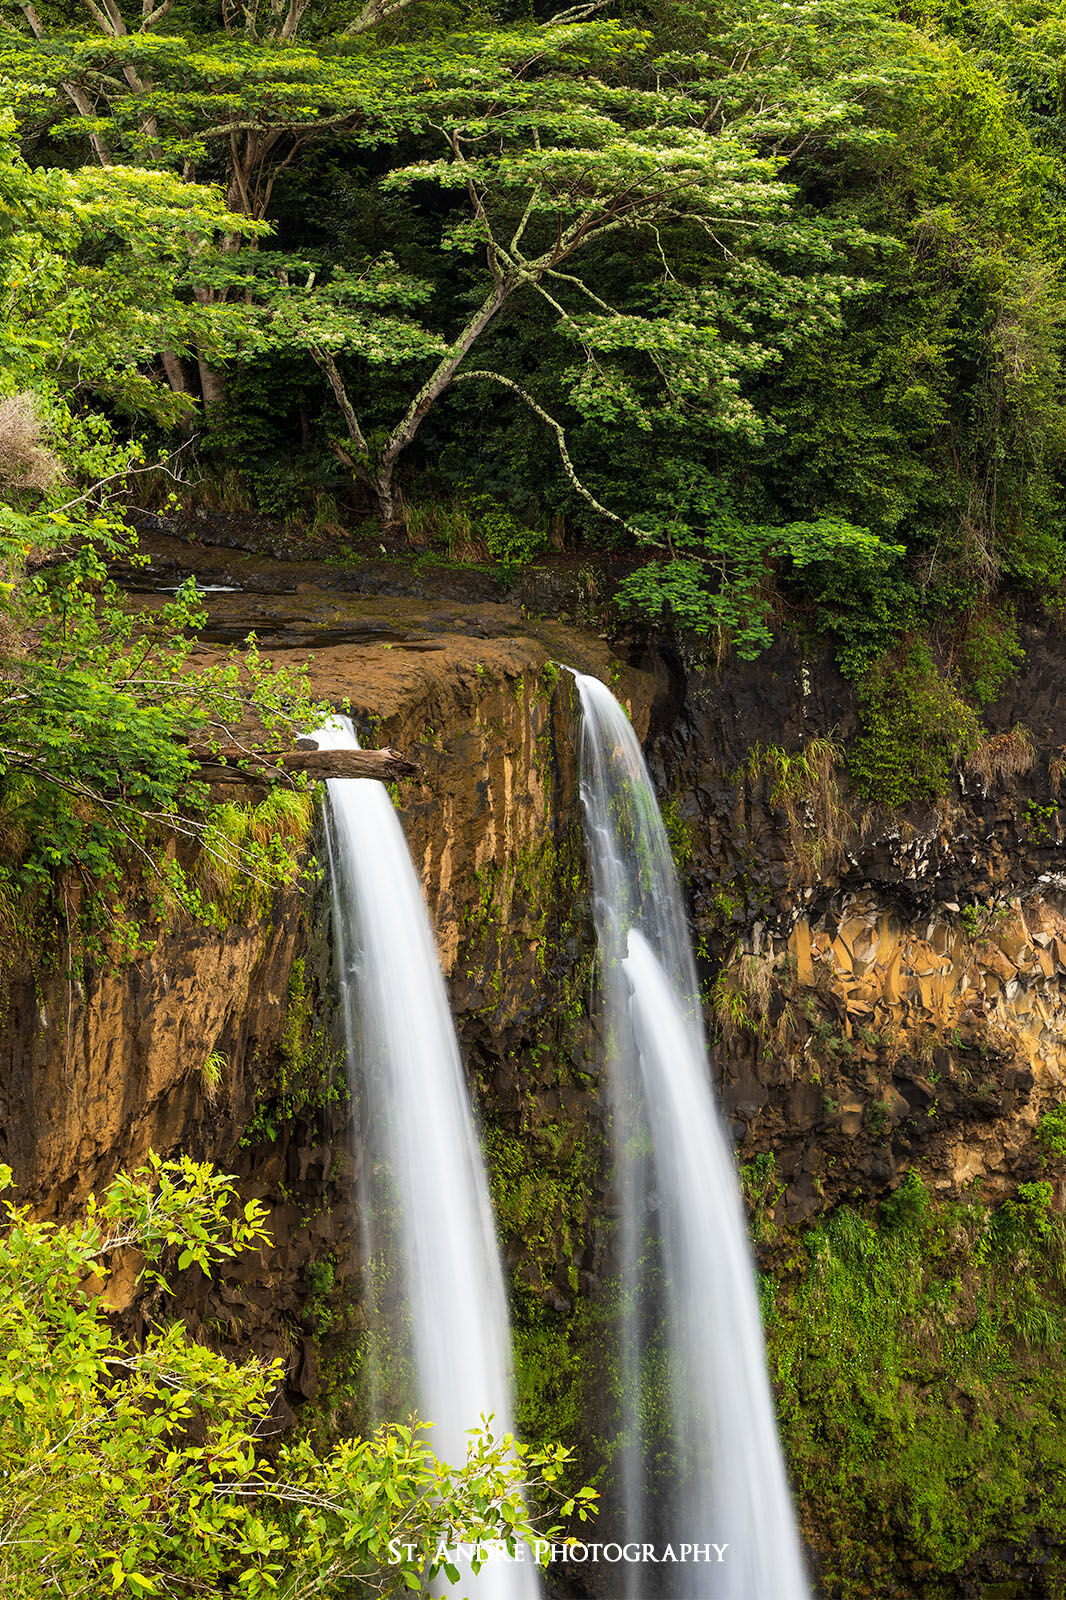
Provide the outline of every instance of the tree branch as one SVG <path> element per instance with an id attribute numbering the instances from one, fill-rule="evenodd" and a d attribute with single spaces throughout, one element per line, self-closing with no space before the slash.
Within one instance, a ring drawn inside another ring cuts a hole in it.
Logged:
<path id="1" fill-rule="evenodd" d="M 248 783 L 267 777 L 303 773 L 315 781 L 333 778 L 355 778 L 388 781 L 410 777 L 420 770 L 400 752 L 390 748 L 378 750 L 299 750 L 281 753 L 256 751 L 249 753 L 238 747 L 228 750 L 214 751 L 210 747 L 190 746 L 188 753 L 199 765 L 194 776 L 198 781 Z"/>
<path id="2" fill-rule="evenodd" d="M 385 0 L 368 0 L 360 14 L 343 32 L 348 36 L 357 35 L 368 31 L 382 22 L 407 9 L 415 0 L 392 0 L 392 4 Z"/>
<path id="3" fill-rule="evenodd" d="M 85 90 L 78 84 L 71 82 L 64 82 L 62 87 L 79 115 L 84 118 L 89 126 L 89 138 L 94 152 L 101 166 L 110 166 L 111 156 L 108 146 L 99 133 L 92 128 L 94 117 L 93 109 Z M 35 38 L 41 40 L 44 36 L 44 26 L 31 0 L 27 0 L 21 8 Z"/>
<path id="4" fill-rule="evenodd" d="M 589 0 L 589 3 L 579 4 L 552 16 L 542 25 L 546 29 L 578 23 L 613 4 L 613 0 Z"/>
<path id="5" fill-rule="evenodd" d="M 495 382 L 511 390 L 554 432 L 560 456 L 565 473 L 574 490 L 601 515 L 639 537 L 640 530 L 623 518 L 605 507 L 580 481 L 568 452 L 563 427 L 542 408 L 529 393 L 513 380 L 500 374 L 486 370 L 482 371 L 469 371 L 455 375 L 454 383 L 478 379 Z"/>
<path id="6" fill-rule="evenodd" d="M 462 360 L 522 279 L 520 275 L 511 275 L 497 280 L 492 291 L 464 329 L 456 342 L 415 396 L 402 420 L 393 431 L 379 460 L 378 473 L 389 473 L 402 450 L 410 443 L 429 409 L 451 384 Z"/>
<path id="7" fill-rule="evenodd" d="M 169 464 L 199 438 L 198 434 L 186 440 L 162 459 L 139 467 L 129 466 L 122 468 L 99 481 L 79 496 L 54 509 L 56 513 L 67 511 L 89 499 L 108 484 L 117 480 L 158 470 L 163 471 L 176 478 L 169 470 Z"/>
<path id="8" fill-rule="evenodd" d="M 351 438 L 361 453 L 368 454 L 368 446 L 332 353 L 323 348 L 311 346 L 310 351 L 313 359 L 325 373 L 343 416 Z"/>

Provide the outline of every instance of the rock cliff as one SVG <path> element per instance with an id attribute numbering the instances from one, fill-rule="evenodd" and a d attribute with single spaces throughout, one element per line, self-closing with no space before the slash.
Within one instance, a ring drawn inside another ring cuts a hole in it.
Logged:
<path id="1" fill-rule="evenodd" d="M 891 815 L 858 803 L 848 789 L 842 750 L 856 723 L 850 689 L 831 669 L 786 640 L 756 664 L 687 659 L 657 640 L 602 637 L 590 612 L 583 627 L 537 618 L 537 583 L 511 594 L 485 574 L 414 571 L 389 562 L 350 574 L 227 554 L 225 569 L 200 575 L 231 580 L 237 592 L 212 594 L 206 651 L 256 629 L 262 651 L 285 665 L 309 657 L 316 692 L 353 712 L 364 743 L 400 748 L 420 769 L 394 793 L 431 912 L 480 1119 L 512 1286 L 524 1429 L 587 1443 L 590 1470 L 615 1403 L 603 1359 L 613 1216 L 590 920 L 576 781 L 575 708 L 566 665 L 597 673 L 625 700 L 644 739 L 689 902 L 722 1099 L 744 1169 L 761 1175 L 763 1267 L 787 1274 L 796 1264 L 781 1241 L 843 1199 L 883 1199 L 916 1162 L 934 1194 L 1002 1199 L 1045 1171 L 1033 1136 L 1042 1117 L 1066 1100 L 1066 873 L 1058 792 L 1066 730 L 1061 640 L 1030 628 L 1025 672 L 989 715 L 994 738 L 937 805 Z M 73 961 L 62 940 L 44 965 L 10 955 L 0 1019 L 0 1149 L 24 1195 L 42 1211 L 62 1210 L 152 1147 L 213 1159 L 269 1204 L 276 1248 L 241 1264 L 229 1286 L 210 1288 L 186 1274 L 177 1291 L 183 1312 L 221 1345 L 287 1357 L 291 1400 L 312 1400 L 324 1426 L 360 1421 L 361 1256 L 352 1185 L 360 1162 L 359 1105 L 350 1099 L 332 1020 L 327 898 L 312 870 L 262 915 L 219 931 L 175 921 L 143 956 L 106 969 Z M 189 570 L 187 547 L 158 539 L 153 581 Z M 589 606 L 597 587 L 580 581 L 570 604 Z"/>

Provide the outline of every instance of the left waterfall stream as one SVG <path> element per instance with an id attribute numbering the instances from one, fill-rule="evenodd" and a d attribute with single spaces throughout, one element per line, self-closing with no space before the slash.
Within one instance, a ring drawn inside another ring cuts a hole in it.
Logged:
<path id="1" fill-rule="evenodd" d="M 433 1424 L 428 1440 L 437 1456 L 457 1466 L 466 1460 L 468 1433 L 488 1417 L 494 1438 L 513 1434 L 511 1348 L 506 1299 L 487 1182 L 447 995 L 425 903 L 400 824 L 384 785 L 371 779 L 335 779 L 328 781 L 327 845 L 332 897 L 336 971 L 350 1083 L 363 1099 L 369 1147 L 362 1165 L 359 1200 L 369 1259 L 385 1261 L 401 1282 L 414 1378 L 412 1401 L 420 1416 Z M 456 1593 L 480 1600 L 536 1600 L 542 1591 L 536 1567 L 528 1560 L 491 1559 L 476 1577 L 465 1563 Z M 340 716 L 313 734 L 321 749 L 359 748 L 351 720 Z"/>

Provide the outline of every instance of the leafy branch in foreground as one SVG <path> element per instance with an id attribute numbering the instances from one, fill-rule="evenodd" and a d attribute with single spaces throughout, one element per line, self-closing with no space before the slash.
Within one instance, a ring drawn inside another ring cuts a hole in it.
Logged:
<path id="1" fill-rule="evenodd" d="M 528 1454 L 510 1438 L 474 1432 L 465 1463 L 453 1467 L 435 1459 L 417 1423 L 381 1428 L 372 1439 L 346 1439 L 324 1454 L 299 1437 L 262 1449 L 282 1366 L 253 1359 L 237 1364 L 191 1340 L 180 1322 L 156 1326 L 140 1347 L 117 1336 L 106 1300 L 107 1278 L 120 1251 L 141 1252 L 141 1280 L 165 1293 L 170 1272 L 196 1267 L 206 1274 L 235 1254 L 268 1246 L 263 1209 L 256 1200 L 239 1207 L 231 1179 L 186 1157 L 166 1162 L 152 1152 L 143 1168 L 120 1176 L 70 1225 L 34 1220 L 28 1209 L 7 1205 L 8 1229 L 0 1241 L 0 1338 L 7 1354 L 0 1380 L 0 1585 L 11 1600 L 119 1596 L 196 1597 L 232 1593 L 254 1600 L 352 1594 L 385 1595 L 414 1591 L 446 1564 L 440 1546 L 491 1541 L 513 1552 L 539 1534 L 526 1509 L 525 1488 L 549 1493 L 560 1515 L 586 1517 L 596 1496 L 588 1489 L 566 1500 L 555 1487 L 569 1455 L 559 1447 Z M 10 1184 L 10 1169 L 0 1167 L 0 1187 Z"/>
<path id="2" fill-rule="evenodd" d="M 299 864 L 291 844 L 304 836 L 311 815 L 307 781 L 279 770 L 270 776 L 293 786 L 289 814 L 261 836 L 227 825 L 233 808 L 216 806 L 199 774 L 204 750 L 244 751 L 250 760 L 259 744 L 282 747 L 325 714 L 308 693 L 305 675 L 261 659 L 252 639 L 246 648 L 205 663 L 195 660 L 196 634 L 206 618 L 191 580 L 166 604 L 140 613 L 128 610 L 107 574 L 105 558 L 129 552 L 129 535 L 103 518 L 86 525 L 42 516 L 33 520 L 55 536 L 72 532 L 81 545 L 56 567 L 43 566 L 21 582 L 0 608 L 8 635 L 0 644 L 0 824 L 6 848 L 0 883 L 17 894 L 50 894 L 64 874 L 94 903 L 114 895 L 131 865 L 139 869 L 160 911 L 176 901 L 210 920 L 213 908 L 187 869 L 195 845 L 218 880 L 231 882 L 238 873 L 260 890 L 294 879 Z M 10 571 L 25 555 L 26 517 L 5 520 L 0 510 L 0 549 L 8 555 Z M 184 840 L 187 846 L 183 865 L 174 848 Z"/>

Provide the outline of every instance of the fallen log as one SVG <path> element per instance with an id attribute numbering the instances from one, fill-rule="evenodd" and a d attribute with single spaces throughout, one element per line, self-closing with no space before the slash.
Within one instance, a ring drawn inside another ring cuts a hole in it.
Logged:
<path id="1" fill-rule="evenodd" d="M 248 753 L 237 748 L 214 751 L 201 747 L 190 747 L 189 754 L 199 764 L 195 777 L 209 783 L 246 783 L 286 774 L 305 773 L 315 781 L 333 778 L 368 778 L 387 781 L 410 777 L 419 771 L 418 766 L 395 749 L 365 750 L 338 749 Z"/>

